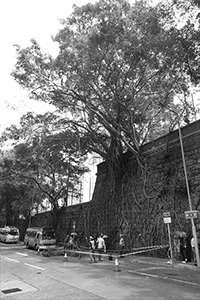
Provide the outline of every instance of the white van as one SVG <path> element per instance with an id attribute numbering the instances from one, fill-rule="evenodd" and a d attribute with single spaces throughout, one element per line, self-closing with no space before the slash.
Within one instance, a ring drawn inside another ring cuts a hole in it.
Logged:
<path id="1" fill-rule="evenodd" d="M 0 228 L 0 240 L 1 242 L 10 243 L 15 243 L 19 242 L 19 229 L 13 226 L 5 226 L 4 228 Z"/>
<path id="2" fill-rule="evenodd" d="M 28 228 L 25 233 L 24 242 L 26 248 L 32 248 L 36 250 L 37 251 L 38 249 L 42 250 L 51 249 L 56 247 L 56 244 L 55 233 L 53 229 L 49 227 L 31 227 L 33 228 Z"/>

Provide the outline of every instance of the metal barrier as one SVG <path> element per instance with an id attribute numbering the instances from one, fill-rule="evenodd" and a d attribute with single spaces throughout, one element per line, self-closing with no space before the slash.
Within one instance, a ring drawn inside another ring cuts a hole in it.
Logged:
<path id="1" fill-rule="evenodd" d="M 100 254 L 96 252 L 96 254 L 94 251 L 93 255 L 97 256 L 102 255 L 100 256 L 109 258 L 111 256 L 118 259 L 122 257 L 125 257 L 134 255 L 151 251 L 159 250 L 160 249 L 164 249 L 169 247 L 169 245 L 158 245 L 156 246 L 151 246 L 136 248 L 132 248 L 133 252 L 125 253 L 120 255 L 119 253 L 114 253 L 110 251 L 108 251 L 105 253 Z M 73 253 L 85 255 L 89 255 L 92 253 L 88 251 L 77 250 L 71 249 L 73 250 L 68 249 L 64 250 L 68 253 Z M 98 251 L 98 249 L 95 250 Z"/>
<path id="2" fill-rule="evenodd" d="M 121 271 L 119 267 L 119 259 L 121 258 L 130 256 L 147 252 L 154 251 L 162 249 L 169 248 L 169 245 L 155 245 L 157 246 L 152 246 L 133 248 L 132 247 L 131 252 L 125 253 L 127 250 L 122 251 L 125 252 L 121 254 L 119 250 L 109 250 L 105 253 L 98 253 L 98 249 L 94 249 L 96 250 L 92 253 L 92 255 L 100 257 L 108 258 L 110 260 L 114 260 L 114 267 L 115 267 L 113 271 L 117 271 L 117 272 Z M 79 259 L 80 258 L 84 255 L 88 255 L 89 257 L 91 254 L 91 250 L 90 252 L 88 248 L 85 247 L 77 246 L 73 248 L 75 249 L 70 249 L 67 247 L 63 247 L 64 254 L 63 261 L 68 261 L 68 256 L 70 253 L 73 254 L 77 254 Z M 44 255 L 47 256 L 51 256 L 49 255 Z"/>

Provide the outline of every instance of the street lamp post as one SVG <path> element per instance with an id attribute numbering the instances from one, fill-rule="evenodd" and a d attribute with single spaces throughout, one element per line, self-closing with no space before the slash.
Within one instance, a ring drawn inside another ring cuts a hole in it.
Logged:
<path id="1" fill-rule="evenodd" d="M 186 166 L 184 152 L 182 137 L 180 125 L 179 121 L 178 124 L 179 136 L 180 142 L 182 155 L 183 165 L 184 169 L 185 177 L 187 192 L 189 202 L 189 206 L 191 212 L 192 210 L 192 204 L 190 195 L 190 191 L 188 181 Z M 197 237 L 196 230 L 194 222 L 194 218 L 191 218 L 192 231 L 194 239 L 195 245 L 195 251 L 197 262 L 197 266 L 200 267 L 200 262 L 199 253 Z"/>

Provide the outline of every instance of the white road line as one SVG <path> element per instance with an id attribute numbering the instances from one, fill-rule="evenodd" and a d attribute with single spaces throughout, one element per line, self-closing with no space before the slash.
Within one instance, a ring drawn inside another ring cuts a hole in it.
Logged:
<path id="1" fill-rule="evenodd" d="M 37 269 L 44 270 L 46 270 L 40 267 L 35 266 L 30 264 L 24 263 L 24 265 L 32 267 Z"/>
<path id="2" fill-rule="evenodd" d="M 23 256 L 28 256 L 28 254 L 21 253 L 19 252 L 14 252 L 17 254 Z"/>
<path id="3" fill-rule="evenodd" d="M 181 283 L 191 285 L 200 286 L 199 284 L 190 282 L 177 279 L 169 278 L 170 277 L 166 277 L 163 279 L 167 279 L 172 281 Z"/>
<path id="4" fill-rule="evenodd" d="M 171 278 L 166 276 L 162 276 L 150 274 L 142 272 L 132 271 L 133 270 L 128 270 L 129 273 L 132 273 L 145 276 L 148 277 L 160 278 L 161 279 L 168 280 L 181 283 L 195 286 L 200 286 L 199 284 L 195 283 L 182 280 Z"/>
<path id="5" fill-rule="evenodd" d="M 153 277 L 158 278 L 159 276 L 158 275 L 150 274 L 142 272 L 132 271 L 133 270 L 128 270 L 129 273 L 132 273 L 141 275 L 149 277 Z"/>
<path id="6" fill-rule="evenodd" d="M 19 263 L 19 261 L 17 260 L 6 257 L 3 257 L 7 260 L 12 261 Z"/>

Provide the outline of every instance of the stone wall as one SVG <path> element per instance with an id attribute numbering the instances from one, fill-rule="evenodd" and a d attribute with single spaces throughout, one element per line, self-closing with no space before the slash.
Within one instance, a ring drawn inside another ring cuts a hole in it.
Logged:
<path id="1" fill-rule="evenodd" d="M 57 235 L 59 240 L 63 240 L 65 236 L 72 231 L 73 223 L 76 220 L 76 231 L 82 240 L 87 236 L 92 235 L 96 235 L 102 232 L 108 235 L 111 248 L 117 241 L 120 232 L 124 233 L 127 247 L 162 244 L 168 243 L 168 235 L 166 226 L 163 221 L 163 212 L 170 211 L 172 220 L 171 227 L 172 235 L 177 231 L 186 231 L 188 238 L 191 236 L 191 221 L 185 219 L 184 212 L 189 209 L 188 197 L 186 187 L 180 143 L 178 130 L 171 133 L 143 146 L 141 150 L 141 156 L 143 160 L 143 168 L 139 167 L 138 163 L 134 156 L 129 152 L 125 153 L 123 157 L 123 172 L 117 182 L 112 180 L 113 175 L 108 172 L 107 163 L 102 163 L 98 165 L 97 178 L 93 195 L 92 201 L 83 204 L 67 207 L 59 223 Z M 200 210 L 200 120 L 181 129 L 189 185 L 193 209 Z M 51 213 L 45 213 L 34 216 L 32 226 L 39 225 L 50 225 L 51 221 Z M 197 229 L 200 230 L 200 218 L 195 220 Z"/>
<path id="2" fill-rule="evenodd" d="M 56 234 L 57 240 L 57 242 L 62 242 L 66 236 L 72 233 L 74 229 L 72 224 L 75 224 L 75 231 L 78 232 L 78 235 L 82 242 L 88 234 L 89 233 L 88 226 L 89 222 L 88 217 L 89 208 L 90 204 L 88 201 L 88 203 L 84 203 L 71 206 L 68 206 L 61 217 L 60 220 Z M 43 213 L 37 214 L 32 218 L 31 225 L 33 227 L 47 226 L 51 226 L 52 222 L 52 215 L 50 211 L 49 212 L 45 212 Z"/>

